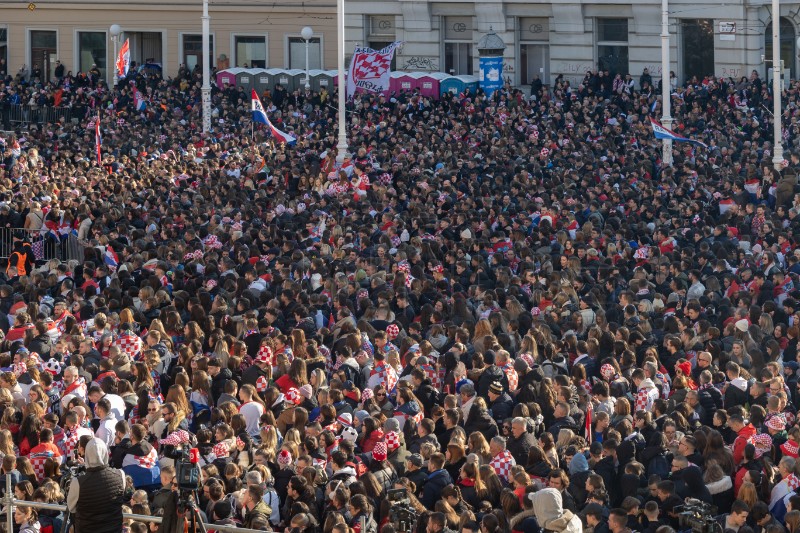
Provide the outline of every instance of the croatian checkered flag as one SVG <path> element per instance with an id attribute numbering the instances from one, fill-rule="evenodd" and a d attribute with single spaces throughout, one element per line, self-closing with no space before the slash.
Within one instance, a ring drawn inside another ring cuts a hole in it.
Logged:
<path id="1" fill-rule="evenodd" d="M 129 466 L 135 466 L 147 469 L 150 469 L 154 467 L 158 461 L 158 454 L 156 449 L 151 446 L 149 451 L 146 455 L 138 456 L 140 455 L 127 454 L 123 460 L 123 468 Z"/>
<path id="2" fill-rule="evenodd" d="M 366 47 L 355 47 L 354 54 L 351 61 L 347 85 L 347 94 L 348 98 L 352 97 L 357 90 L 379 93 L 389 90 L 390 68 L 395 49 L 401 45 L 403 41 L 396 41 L 379 51 Z"/>

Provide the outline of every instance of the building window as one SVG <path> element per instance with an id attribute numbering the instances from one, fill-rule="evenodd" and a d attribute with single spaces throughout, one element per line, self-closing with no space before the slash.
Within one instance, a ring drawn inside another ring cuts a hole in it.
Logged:
<path id="1" fill-rule="evenodd" d="M 795 29 L 790 19 L 781 16 L 780 23 L 780 56 L 784 63 L 784 69 L 789 69 L 791 74 L 791 79 L 796 79 L 795 58 Z M 772 63 L 771 65 L 772 53 L 772 21 L 767 26 L 765 32 L 765 56 L 770 62 L 765 64 L 767 71 L 767 78 L 771 79 Z"/>
<path id="2" fill-rule="evenodd" d="M 473 57 L 472 53 L 473 33 L 473 28 L 472 17 L 453 17 L 443 17 L 444 31 L 444 58 L 445 72 L 454 75 L 473 75 Z"/>
<path id="3" fill-rule="evenodd" d="M 78 32 L 78 67 L 80 72 L 87 72 L 91 69 L 93 64 L 100 70 L 101 78 L 105 79 L 106 73 L 107 41 L 105 32 Z"/>
<path id="4" fill-rule="evenodd" d="M 201 34 L 185 34 L 182 36 L 183 50 L 183 62 L 189 71 L 193 71 L 196 68 L 202 68 L 202 55 L 203 47 Z M 214 35 L 209 35 L 209 51 L 210 67 L 214 68 Z"/>
<path id="5" fill-rule="evenodd" d="M 519 82 L 523 85 L 528 85 L 538 76 L 543 85 L 549 85 L 549 18 L 519 18 L 519 37 L 520 49 L 518 69 L 520 75 Z"/>
<path id="6" fill-rule="evenodd" d="M 682 34 L 684 78 L 690 78 L 696 76 L 701 79 L 714 71 L 714 19 L 687 19 L 681 21 Z M 789 44 L 794 42 L 793 36 Z"/>
<path id="7" fill-rule="evenodd" d="M 619 73 L 623 75 L 628 74 L 628 19 L 620 18 L 598 18 L 597 23 L 597 35 L 598 39 L 597 46 L 598 68 L 609 71 L 612 77 Z"/>
<path id="8" fill-rule="evenodd" d="M 127 38 L 129 42 L 132 65 L 154 65 L 163 66 L 163 49 L 162 38 L 163 36 L 161 32 L 131 32 L 125 31 L 121 37 L 119 42 L 123 44 Z M 200 35 L 201 41 L 200 48 L 202 48 L 202 39 Z M 211 49 L 213 50 L 213 37 Z"/>
<path id="9" fill-rule="evenodd" d="M 234 63 L 236 67 L 259 68 L 267 68 L 267 41 L 265 36 L 235 36 L 234 41 Z"/>
<path id="10" fill-rule="evenodd" d="M 288 38 L 288 53 L 289 51 L 288 66 L 289 69 L 296 69 L 305 70 L 306 66 L 306 57 L 305 53 L 306 47 L 306 42 L 302 37 L 296 36 L 292 36 Z M 315 36 L 310 39 L 308 45 L 309 70 L 322 69 L 321 44 L 321 37 Z"/>
<path id="11" fill-rule="evenodd" d="M 57 59 L 57 31 L 53 30 L 30 30 L 30 37 L 31 78 L 37 78 L 48 83 L 54 74 L 55 63 Z"/>
<path id="12" fill-rule="evenodd" d="M 395 18 L 393 15 L 374 15 L 368 17 L 366 27 L 367 31 L 366 40 L 368 46 L 372 49 L 378 51 L 382 49 L 396 41 Z M 392 60 L 391 67 L 392 71 L 396 70 L 396 62 L 397 54 L 395 53 Z"/>

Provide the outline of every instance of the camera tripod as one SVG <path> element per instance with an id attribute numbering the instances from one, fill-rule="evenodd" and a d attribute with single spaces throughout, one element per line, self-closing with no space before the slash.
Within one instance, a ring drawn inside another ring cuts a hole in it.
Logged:
<path id="1" fill-rule="evenodd" d="M 181 490 L 179 496 L 177 506 L 177 513 L 178 519 L 183 521 L 183 528 L 178 528 L 185 533 L 207 533 L 205 526 L 194 498 L 194 491 Z"/>

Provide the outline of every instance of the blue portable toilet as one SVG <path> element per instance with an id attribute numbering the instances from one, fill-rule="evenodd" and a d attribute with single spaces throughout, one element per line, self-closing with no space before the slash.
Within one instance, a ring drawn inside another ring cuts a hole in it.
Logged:
<path id="1" fill-rule="evenodd" d="M 448 92 L 457 95 L 463 92 L 468 88 L 473 95 L 477 92 L 478 84 L 478 77 L 465 75 L 463 76 L 455 76 L 445 79 L 440 82 L 440 92 L 442 95 Z"/>

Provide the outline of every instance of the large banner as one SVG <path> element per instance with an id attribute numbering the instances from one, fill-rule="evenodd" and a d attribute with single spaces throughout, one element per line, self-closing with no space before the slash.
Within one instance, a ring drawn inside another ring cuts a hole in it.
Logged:
<path id="1" fill-rule="evenodd" d="M 371 92 L 380 93 L 388 90 L 390 81 L 390 67 L 395 50 L 402 42 L 396 41 L 378 52 L 367 47 L 356 47 L 351 62 L 347 85 L 347 94 L 350 98 L 359 89 Z"/>

